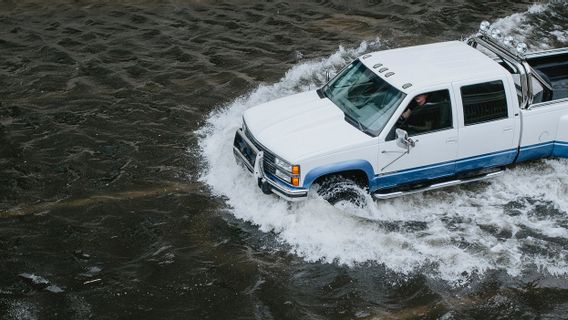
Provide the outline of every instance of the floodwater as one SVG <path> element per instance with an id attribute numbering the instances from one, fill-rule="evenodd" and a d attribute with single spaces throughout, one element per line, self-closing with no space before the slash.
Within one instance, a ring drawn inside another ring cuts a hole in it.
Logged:
<path id="1" fill-rule="evenodd" d="M 262 194 L 243 170 L 234 163 L 230 142 L 244 110 L 259 103 L 322 85 L 327 70 L 333 73 L 359 55 L 371 51 L 439 41 L 462 39 L 475 33 L 481 20 L 488 20 L 515 38 L 525 40 L 533 50 L 568 46 L 568 6 L 567 2 L 451 1 L 436 3 L 381 1 L 256 2 L 236 1 L 54 1 L 0 0 L 0 319 L 565 319 L 568 309 L 568 161 L 550 159 L 519 165 L 495 180 L 376 203 L 370 197 L 362 208 L 344 202 L 332 206 L 316 196 L 296 205 Z"/>

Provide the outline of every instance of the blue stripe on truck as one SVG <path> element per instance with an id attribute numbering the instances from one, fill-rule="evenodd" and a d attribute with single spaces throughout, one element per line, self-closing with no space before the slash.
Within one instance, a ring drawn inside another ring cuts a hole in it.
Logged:
<path id="1" fill-rule="evenodd" d="M 495 167 L 504 166 L 512 163 L 517 155 L 517 149 L 511 149 L 502 151 L 485 154 L 480 156 L 476 156 L 462 159 L 456 161 L 456 173 L 458 173 L 485 168 L 491 168 Z"/>
<path id="2" fill-rule="evenodd" d="M 548 157 L 568 157 L 568 142 L 558 141 L 553 141 L 544 143 L 521 147 L 517 161 L 518 162 Z"/>
<path id="3" fill-rule="evenodd" d="M 517 162 L 520 162 L 535 159 L 546 157 L 552 155 L 555 143 L 554 140 L 550 142 L 543 143 L 527 146 L 521 147 L 518 158 L 517 157 Z"/>
<path id="4" fill-rule="evenodd" d="M 351 170 L 359 170 L 365 172 L 368 178 L 370 178 L 369 185 L 371 192 L 381 189 L 390 188 L 400 185 L 440 178 L 454 174 L 484 168 L 490 168 L 508 165 L 514 161 L 517 154 L 517 149 L 510 149 L 477 156 L 470 157 L 453 161 L 448 161 L 420 167 L 416 167 L 387 174 L 381 175 L 376 175 L 371 164 L 367 161 L 363 160 L 348 161 L 316 168 L 312 170 L 307 174 L 303 184 L 303 188 L 307 188 L 319 177 L 328 174 Z M 544 143 L 521 147 L 516 162 L 519 162 L 552 156 L 555 157 L 568 157 L 568 142 L 553 141 Z"/>
<path id="5" fill-rule="evenodd" d="M 405 184 L 440 178 L 462 172 L 484 168 L 489 168 L 503 166 L 512 163 L 517 153 L 517 149 L 510 149 L 508 150 L 495 152 L 477 156 L 470 157 L 453 161 L 444 162 L 405 170 L 399 171 L 394 173 L 377 176 L 374 180 L 374 186 L 370 189 L 381 189 L 390 188 Z"/>
<path id="6" fill-rule="evenodd" d="M 568 157 L 568 142 L 556 142 L 555 141 L 554 146 L 552 153 L 552 156 L 557 157 Z"/>
<path id="7" fill-rule="evenodd" d="M 430 165 L 413 168 L 382 175 L 377 175 L 373 181 L 373 185 L 370 190 L 394 187 L 398 185 L 406 184 L 411 182 L 431 179 L 438 178 L 454 174 L 455 161 L 449 161 Z"/>

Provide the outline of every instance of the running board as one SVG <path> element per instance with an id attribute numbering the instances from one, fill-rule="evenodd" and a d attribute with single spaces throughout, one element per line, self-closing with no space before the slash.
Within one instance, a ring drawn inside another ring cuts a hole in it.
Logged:
<path id="1" fill-rule="evenodd" d="M 407 191 L 400 191 L 388 193 L 373 193 L 372 196 L 377 199 L 384 200 L 407 195 L 424 192 L 447 187 L 454 186 L 471 182 L 484 180 L 496 177 L 502 175 L 503 171 L 499 171 L 490 173 L 480 176 L 473 177 L 468 179 L 460 179 L 454 180 L 433 184 L 429 186 Z"/>

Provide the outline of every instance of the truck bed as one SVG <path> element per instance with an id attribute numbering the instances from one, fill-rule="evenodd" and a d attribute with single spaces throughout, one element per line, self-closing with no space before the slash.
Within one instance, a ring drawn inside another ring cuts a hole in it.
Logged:
<path id="1" fill-rule="evenodd" d="M 551 101 L 568 97 L 568 52 L 559 52 L 559 53 L 542 56 L 531 57 L 527 59 L 528 64 L 541 75 L 543 79 L 549 82 L 553 90 Z"/>

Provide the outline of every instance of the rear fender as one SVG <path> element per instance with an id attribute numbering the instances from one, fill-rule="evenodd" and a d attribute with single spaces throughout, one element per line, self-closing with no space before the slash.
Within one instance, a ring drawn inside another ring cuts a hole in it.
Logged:
<path id="1" fill-rule="evenodd" d="M 556 140 L 554 144 L 554 148 L 551 156 L 558 157 L 568 157 L 568 115 L 564 115 L 560 118 L 559 122 Z"/>

